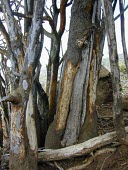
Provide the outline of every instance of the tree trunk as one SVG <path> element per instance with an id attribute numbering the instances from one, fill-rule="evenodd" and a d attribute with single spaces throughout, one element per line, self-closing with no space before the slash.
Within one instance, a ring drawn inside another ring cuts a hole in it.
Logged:
<path id="1" fill-rule="evenodd" d="M 10 144 L 10 161 L 9 165 L 10 170 L 19 169 L 23 169 L 27 170 L 31 169 L 36 170 L 37 168 L 37 138 L 36 133 L 35 114 L 32 91 L 33 89 L 33 83 L 35 74 L 35 70 L 41 54 L 43 38 L 42 33 L 42 19 L 45 0 L 34 1 L 34 11 L 32 20 L 31 27 L 27 36 L 27 45 L 25 51 L 23 47 L 22 37 L 22 33 L 13 15 L 12 14 L 12 10 L 8 0 L 3 0 L 2 3 L 8 29 L 11 46 L 10 54 L 12 58 L 12 69 L 16 74 L 12 74 L 12 78 L 13 77 L 11 94 L 0 101 L 6 101 L 11 102 L 11 110 Z M 15 80 L 18 75 L 18 81 Z"/>
<path id="2" fill-rule="evenodd" d="M 113 115 L 114 123 L 117 135 L 119 141 L 124 144 L 128 144 L 128 136 L 126 132 L 124 127 L 125 127 L 123 118 L 123 114 L 121 108 L 121 99 L 120 82 L 120 73 L 118 63 L 117 43 L 116 41 L 115 28 L 114 19 L 112 9 L 112 5 L 110 0 L 105 0 L 101 3 L 103 3 L 103 7 L 105 19 L 105 25 L 107 33 L 108 44 L 109 50 L 109 55 L 111 71 L 112 76 L 113 94 Z"/>
<path id="3" fill-rule="evenodd" d="M 98 4 L 96 2 L 94 6 L 94 1 L 82 0 L 84 1 L 75 1 L 72 7 L 70 28 L 69 33 L 69 37 L 67 55 L 65 59 L 64 69 L 60 87 L 58 100 L 57 104 L 57 114 L 55 131 L 61 141 L 61 146 L 68 146 L 73 144 L 77 142 L 82 142 L 91 138 L 97 135 L 97 123 L 95 105 L 96 93 L 96 89 L 98 78 L 98 73 L 100 68 L 102 53 L 103 45 L 102 41 L 104 41 L 104 35 L 101 39 L 101 33 L 97 29 L 93 27 L 94 25 L 99 26 L 100 19 L 95 23 L 96 13 L 96 8 L 98 8 Z M 102 46 L 99 44 L 101 42 Z"/>
<path id="4" fill-rule="evenodd" d="M 67 121 L 65 124 L 66 128 L 63 126 L 65 129 L 65 131 L 62 142 L 61 142 L 63 146 L 67 146 L 77 142 L 82 142 L 87 140 L 97 135 L 97 119 L 95 107 L 96 89 L 98 78 L 99 67 L 98 67 L 102 52 L 99 45 L 100 41 L 100 33 L 94 31 L 91 24 L 94 23 L 98 26 L 99 25 L 92 20 L 93 16 L 92 15 L 92 9 L 95 14 L 96 8 L 89 9 L 90 5 L 95 6 L 93 1 L 85 1 L 84 6 L 81 2 L 82 7 L 78 4 L 74 2 L 74 7 L 72 7 L 72 17 L 69 38 L 69 43 L 67 55 L 68 59 L 74 64 L 79 63 L 78 69 L 74 73 L 74 78 L 70 79 L 69 83 L 65 83 L 65 87 L 66 85 L 69 90 L 69 85 L 71 85 L 70 80 L 73 84 L 70 89 L 70 90 L 71 96 L 69 96 L 69 106 L 67 109 L 67 115 L 68 116 L 64 115 L 65 119 L 62 120 L 63 124 Z M 76 41 L 81 41 L 88 36 L 81 49 L 76 47 Z M 62 114 L 62 110 L 58 112 Z M 62 92 L 63 90 L 65 88 L 62 88 Z M 65 103 L 66 107 L 68 105 Z M 86 21 L 84 21 L 85 19 L 86 17 Z M 73 45 L 75 46 L 73 49 Z M 97 8 L 97 3 L 96 6 Z M 68 76 L 63 76 L 66 77 Z"/>

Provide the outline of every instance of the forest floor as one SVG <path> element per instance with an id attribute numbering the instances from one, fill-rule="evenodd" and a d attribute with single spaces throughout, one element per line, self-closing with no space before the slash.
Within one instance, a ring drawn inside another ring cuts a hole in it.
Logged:
<path id="1" fill-rule="evenodd" d="M 45 166 L 44 165 L 43 170 L 59 170 L 57 169 L 66 170 L 128 170 L 128 147 L 123 145 L 121 145 L 117 142 L 99 149 L 97 153 L 97 150 L 95 154 L 93 151 L 92 155 L 89 155 L 89 157 L 85 156 L 75 158 L 69 159 L 71 160 L 62 161 L 58 162 L 58 168 L 54 168 L 50 166 Z M 102 135 L 106 133 L 111 132 L 115 130 L 114 127 L 113 123 L 112 102 L 108 102 L 110 103 L 99 105 L 101 106 L 97 106 L 98 120 L 98 131 L 99 135 Z M 128 126 L 128 110 L 123 110 L 125 125 Z M 83 167 L 82 169 L 82 165 L 83 163 Z M 85 166 L 86 163 L 86 168 Z"/>
<path id="2" fill-rule="evenodd" d="M 105 153 L 101 154 L 95 158 L 95 159 L 90 166 L 87 167 L 86 170 L 128 170 L 128 147 L 120 145 L 115 147 L 117 149 L 113 152 Z M 98 127 L 99 135 L 105 134 L 105 133 L 114 131 L 112 107 L 112 103 L 107 103 L 109 104 L 104 104 L 98 107 L 97 106 L 98 118 Z M 128 110 L 123 110 L 125 125 L 128 126 Z"/>
<path id="3" fill-rule="evenodd" d="M 43 170 L 59 170 L 57 169 L 66 170 L 128 170 L 128 147 L 123 145 L 121 145 L 117 142 L 118 143 L 113 143 L 102 148 L 100 148 L 94 152 L 87 156 L 87 155 L 81 157 L 73 158 L 72 159 L 58 162 L 56 162 L 58 168 L 53 167 L 46 165 L 43 166 Z M 98 130 L 99 136 L 107 133 L 115 131 L 114 125 L 113 122 L 113 117 L 112 104 L 113 106 L 112 99 L 112 92 L 110 92 L 110 96 L 108 97 L 106 102 L 103 104 L 100 103 L 101 100 L 102 102 L 102 98 L 107 92 L 108 94 L 108 89 L 106 89 L 107 85 L 110 89 L 112 87 L 106 84 L 108 82 L 104 81 L 100 86 L 100 88 L 99 92 L 101 92 L 99 96 L 99 102 L 98 107 L 97 105 L 98 125 Z M 128 126 L 128 81 L 127 77 L 123 74 L 122 75 L 121 80 L 123 99 L 123 112 L 125 124 L 125 126 Z M 102 88 L 102 92 L 100 91 Z"/>

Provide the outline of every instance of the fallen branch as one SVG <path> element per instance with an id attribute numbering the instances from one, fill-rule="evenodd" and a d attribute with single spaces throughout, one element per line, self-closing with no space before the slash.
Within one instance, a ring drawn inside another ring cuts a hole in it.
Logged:
<path id="1" fill-rule="evenodd" d="M 115 130 L 114 132 L 112 132 L 105 134 L 101 136 L 96 137 L 89 140 L 80 144 L 78 144 L 67 147 L 60 149 L 53 150 L 47 151 L 44 150 L 38 154 L 38 160 L 41 161 L 45 162 L 46 161 L 54 161 L 67 159 L 84 155 L 88 154 L 99 148 L 117 141 L 117 138 Z M 125 127 L 126 131 L 128 132 L 128 127 Z"/>

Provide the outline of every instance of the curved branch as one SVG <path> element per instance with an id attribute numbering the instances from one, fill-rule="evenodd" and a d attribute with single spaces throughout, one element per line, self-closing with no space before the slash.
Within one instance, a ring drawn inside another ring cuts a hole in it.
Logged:
<path id="1" fill-rule="evenodd" d="M 50 25 L 53 32 L 56 38 L 58 37 L 58 34 L 56 30 L 56 27 L 53 20 L 48 14 L 46 10 L 45 11 L 46 16 L 43 17 L 43 20 L 45 20 L 49 22 L 49 26 Z"/>
<path id="2" fill-rule="evenodd" d="M 59 37 L 61 37 L 64 31 L 66 22 L 66 8 L 68 0 L 62 0 L 60 6 L 60 24 L 59 33 Z"/>
<path id="3" fill-rule="evenodd" d="M 54 37 L 55 37 L 53 33 L 49 33 L 48 31 L 43 28 L 44 34 L 46 36 L 49 38 L 54 39 Z"/>

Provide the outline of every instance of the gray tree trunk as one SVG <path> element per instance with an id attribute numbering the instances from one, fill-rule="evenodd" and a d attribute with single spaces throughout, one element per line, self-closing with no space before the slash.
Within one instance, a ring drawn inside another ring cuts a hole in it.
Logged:
<path id="1" fill-rule="evenodd" d="M 55 146 L 55 142 L 57 142 L 58 147 L 63 146 L 68 146 L 73 144 L 79 142 L 85 141 L 97 135 L 97 119 L 95 107 L 96 92 L 96 88 L 98 79 L 98 74 L 100 67 L 103 47 L 104 35 L 101 39 L 101 33 L 103 32 L 98 32 L 98 28 L 100 24 L 100 18 L 101 17 L 97 18 L 96 9 L 99 8 L 100 10 L 100 3 L 94 3 L 94 1 L 90 1 L 86 0 L 81 1 L 77 0 L 79 1 L 74 1 L 72 8 L 69 35 L 67 54 L 65 58 L 64 67 L 62 78 L 59 91 L 59 97 L 58 97 L 56 118 L 50 128 L 47 134 L 46 142 L 47 148 L 53 148 L 53 143 Z M 52 139 L 54 142 L 49 142 L 51 132 L 50 129 L 54 132 L 56 140 L 52 135 Z M 57 141 L 61 141 L 61 144 Z M 97 20 L 96 22 L 95 17 Z"/>
<path id="2" fill-rule="evenodd" d="M 107 33 L 108 44 L 109 50 L 109 55 L 111 71 L 112 76 L 113 94 L 113 115 L 114 123 L 117 135 L 119 141 L 124 144 L 128 144 L 128 136 L 126 132 L 124 127 L 125 127 L 123 118 L 123 114 L 121 108 L 121 99 L 120 82 L 120 74 L 118 62 L 117 44 L 116 39 L 115 31 L 114 16 L 113 18 L 112 4 L 110 0 L 103 0 L 102 5 L 103 3 L 103 7 L 105 19 L 105 25 Z"/>

